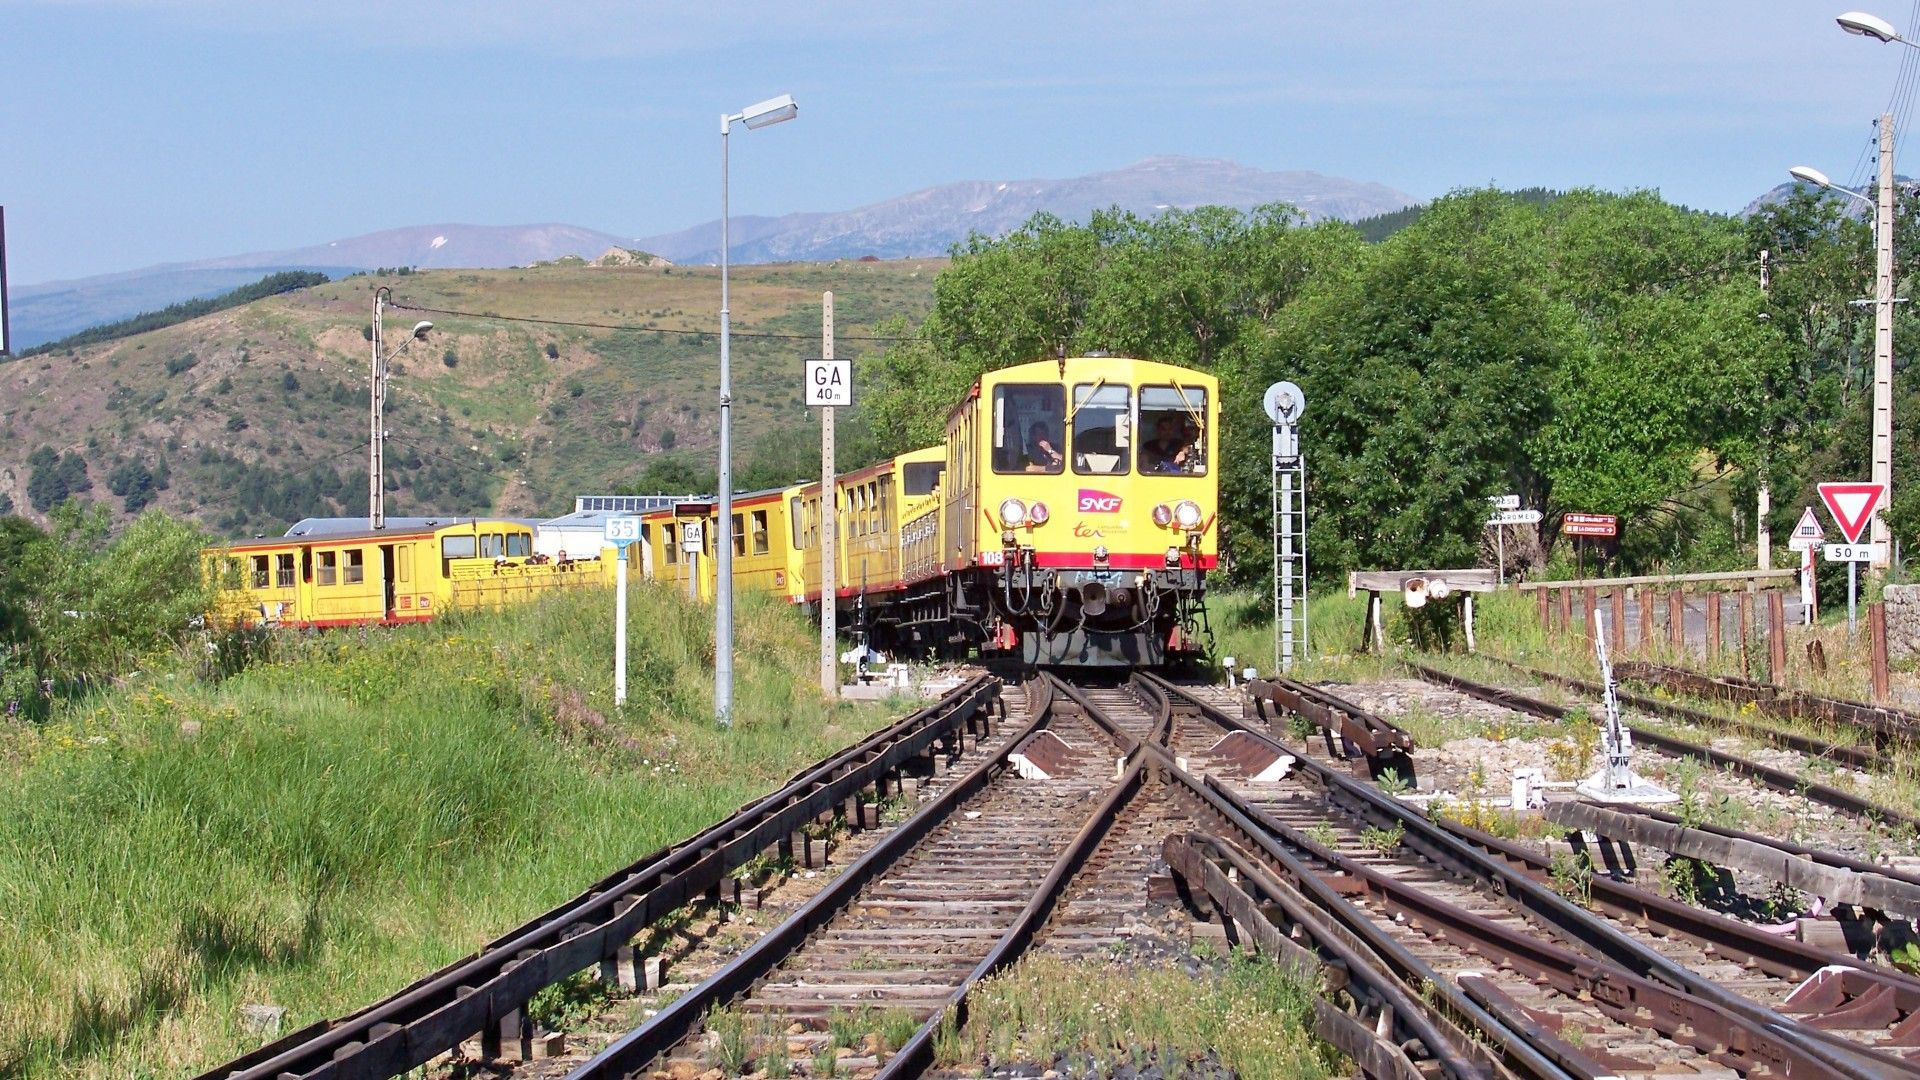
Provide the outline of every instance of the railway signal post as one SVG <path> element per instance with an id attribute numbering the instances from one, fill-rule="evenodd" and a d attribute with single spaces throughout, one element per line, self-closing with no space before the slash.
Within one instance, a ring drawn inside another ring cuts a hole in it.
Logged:
<path id="1" fill-rule="evenodd" d="M 640 538 L 640 518 L 633 516 L 620 516 L 606 519 L 604 527 L 606 542 L 616 547 L 618 554 L 616 569 L 616 623 L 614 647 L 614 702 L 617 707 L 624 704 L 626 697 L 626 676 L 628 576 L 628 547 Z"/>
<path id="2" fill-rule="evenodd" d="M 1291 671 L 1297 651 L 1304 654 L 1307 639 L 1306 610 L 1307 561 L 1304 477 L 1304 462 L 1298 445 L 1297 424 L 1304 407 L 1304 394 L 1296 384 L 1283 381 L 1270 386 L 1265 396 L 1265 410 L 1273 425 L 1272 461 L 1273 465 L 1275 670 L 1281 672 Z"/>

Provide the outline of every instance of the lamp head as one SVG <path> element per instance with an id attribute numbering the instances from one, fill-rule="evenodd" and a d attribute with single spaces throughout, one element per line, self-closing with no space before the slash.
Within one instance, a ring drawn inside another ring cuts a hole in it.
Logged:
<path id="1" fill-rule="evenodd" d="M 1824 188 L 1828 188 L 1832 186 L 1830 179 L 1821 171 L 1808 166 L 1796 166 L 1789 169 L 1789 174 L 1794 180 Z"/>
<path id="2" fill-rule="evenodd" d="M 424 341 L 433 327 L 433 323 L 429 321 L 421 321 L 412 329 L 412 337 L 416 340 Z"/>
<path id="3" fill-rule="evenodd" d="M 751 105 L 742 110 L 740 118 L 747 129 L 758 129 L 792 119 L 797 116 L 797 104 L 790 94 L 785 94 Z"/>
<path id="4" fill-rule="evenodd" d="M 1836 18 L 1838 25 L 1848 33 L 1873 38 L 1883 43 L 1890 43 L 1901 39 L 1895 28 L 1885 20 L 1865 12 L 1853 11 L 1844 13 Z"/>

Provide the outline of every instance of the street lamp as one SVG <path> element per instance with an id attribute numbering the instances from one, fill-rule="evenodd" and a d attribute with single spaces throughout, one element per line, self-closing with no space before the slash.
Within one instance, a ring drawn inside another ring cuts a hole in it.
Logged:
<path id="1" fill-rule="evenodd" d="M 717 720 L 723 728 L 731 724 L 733 677 L 733 545 L 730 407 L 731 403 L 729 275 L 728 145 L 731 126 L 736 120 L 752 131 L 796 118 L 798 105 L 789 93 L 745 107 L 738 113 L 721 115 L 722 174 L 720 350 L 718 489 L 716 588 L 716 651 L 715 706 Z M 833 598 L 823 597 L 830 604 Z"/>
<path id="2" fill-rule="evenodd" d="M 370 438 L 369 513 L 369 526 L 372 531 L 384 529 L 384 458 L 383 447 L 385 436 L 383 417 L 390 363 L 415 342 L 425 340 L 434 325 L 428 321 L 417 322 L 407 339 L 390 352 L 383 353 L 384 307 L 390 293 L 390 287 L 382 286 L 375 291 L 371 338 L 370 406 L 371 422 Z"/>
<path id="3" fill-rule="evenodd" d="M 1876 572 L 1888 566 L 1889 532 L 1884 515 L 1894 496 L 1891 489 L 1893 336 L 1892 317 L 1894 287 L 1893 274 L 1894 182 L 1894 116 L 1884 112 L 1879 119 L 1879 163 L 1875 210 L 1876 229 L 1875 348 L 1872 421 L 1871 481 L 1882 486 L 1882 509 L 1872 516 L 1870 538 L 1874 554 L 1871 565 Z M 1837 16 L 1836 23 L 1847 33 L 1886 43 L 1898 43 L 1920 49 L 1919 45 L 1902 37 L 1890 22 L 1865 12 L 1853 11 Z"/>
<path id="4" fill-rule="evenodd" d="M 1789 169 L 1790 176 L 1795 180 L 1845 195 L 1865 203 L 1870 206 L 1874 205 L 1873 200 L 1851 189 L 1834 184 L 1826 174 L 1809 166 L 1796 166 Z"/>

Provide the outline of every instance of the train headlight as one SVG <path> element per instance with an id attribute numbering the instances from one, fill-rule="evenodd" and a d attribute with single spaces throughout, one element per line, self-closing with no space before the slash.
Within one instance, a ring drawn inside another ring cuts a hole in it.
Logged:
<path id="1" fill-rule="evenodd" d="M 1044 502 L 1035 502 L 1028 510 L 1028 520 L 1035 526 L 1046 524 L 1050 517 L 1050 511 Z"/>
<path id="2" fill-rule="evenodd" d="M 1163 528 L 1169 525 L 1173 519 L 1173 511 L 1166 503 L 1156 504 L 1152 511 L 1152 519 L 1156 525 Z"/>
<path id="3" fill-rule="evenodd" d="M 1006 498 L 1000 505 L 999 509 L 1001 518 L 1004 525 L 1010 528 L 1018 527 L 1026 522 L 1028 510 L 1026 504 L 1017 498 Z"/>
<path id="4" fill-rule="evenodd" d="M 1165 559 L 1166 565 L 1170 568 L 1174 568 L 1180 566 L 1181 556 L 1181 549 L 1177 547 L 1169 547 L 1166 552 Z"/>
<path id="5" fill-rule="evenodd" d="M 1202 512 L 1198 504 L 1190 500 L 1182 500 L 1174 507 L 1174 517 L 1182 529 L 1191 530 L 1197 528 L 1201 521 Z"/>
<path id="6" fill-rule="evenodd" d="M 1109 560 L 1110 554 L 1109 549 L 1103 544 L 1101 545 L 1096 545 L 1093 550 L 1093 558 L 1096 563 L 1105 563 Z"/>

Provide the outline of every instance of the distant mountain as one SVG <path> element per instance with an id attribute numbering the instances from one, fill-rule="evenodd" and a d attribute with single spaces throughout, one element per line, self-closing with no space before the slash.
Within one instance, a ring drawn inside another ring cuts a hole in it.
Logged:
<path id="1" fill-rule="evenodd" d="M 254 281 L 267 274 L 287 270 L 317 270 L 333 276 L 382 267 L 508 267 L 572 255 L 589 258 L 628 242 L 615 235 L 564 224 L 497 226 L 442 224 L 391 229 L 314 246 L 152 266 L 139 270 L 11 288 L 11 321 L 16 348 L 28 348 L 84 329 L 185 300 L 210 297 Z"/>
<path id="2" fill-rule="evenodd" d="M 1246 208 L 1272 202 L 1288 202 L 1316 219 L 1354 220 L 1400 210 L 1418 200 L 1386 186 L 1304 171 L 1269 172 L 1225 160 L 1160 155 L 1121 169 L 1074 178 L 962 182 L 937 186 L 847 211 L 731 219 L 731 257 L 741 262 L 818 260 L 872 255 L 888 258 L 940 255 L 973 232 L 996 236 L 1017 227 L 1040 210 L 1073 220 L 1084 220 L 1092 210 L 1114 206 L 1146 216 L 1171 208 L 1219 205 Z M 640 239 L 637 245 L 679 263 L 705 263 L 718 261 L 719 223 L 715 220 L 686 230 Z"/>
<path id="3" fill-rule="evenodd" d="M 1799 189 L 1817 190 L 1814 186 L 1793 180 L 1775 186 L 1753 200 L 1740 213 L 1740 217 L 1748 217 L 1769 205 L 1784 201 Z M 1847 215 L 1856 218 L 1865 219 L 1869 213 L 1868 206 L 1835 190 L 1828 197 L 1845 200 Z M 1920 180 L 1896 175 L 1895 187 L 1910 192 L 1920 189 Z M 1868 184 L 1854 192 L 1866 198 L 1873 198 L 1873 186 Z"/>
<path id="4" fill-rule="evenodd" d="M 1401 210 L 1417 200 L 1386 186 L 1303 171 L 1269 172 L 1224 160 L 1160 155 L 1121 169 L 1074 178 L 967 182 L 943 185 L 846 211 L 734 217 L 730 226 L 733 258 L 741 263 L 942 255 L 973 232 L 995 235 L 1014 229 L 1039 210 L 1082 221 L 1094 210 L 1114 206 L 1147 216 L 1171 208 L 1222 205 L 1243 208 L 1279 201 L 1297 206 L 1313 219 L 1355 220 Z M 503 268 L 573 256 L 591 260 L 613 248 L 643 249 L 677 263 L 718 262 L 718 221 L 639 241 L 566 224 L 506 226 L 443 224 L 393 229 L 312 246 L 153 266 L 133 271 L 11 288 L 12 326 L 16 347 L 27 348 L 101 324 L 191 299 L 210 297 L 284 270 L 317 270 L 334 276 L 382 267 Z"/>

